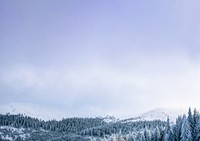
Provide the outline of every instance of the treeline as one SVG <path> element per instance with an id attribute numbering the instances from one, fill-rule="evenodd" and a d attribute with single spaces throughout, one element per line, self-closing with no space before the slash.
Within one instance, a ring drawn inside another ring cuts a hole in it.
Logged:
<path id="1" fill-rule="evenodd" d="M 104 122 L 102 118 L 70 118 L 62 119 L 61 121 L 53 120 L 46 121 L 37 119 L 38 118 L 31 118 L 31 117 L 20 114 L 16 115 L 12 115 L 8 114 L 4 115 L 0 114 L 0 126 L 10 126 L 18 128 L 24 127 L 22 128 L 29 128 L 37 130 L 38 129 L 42 129 L 51 131 L 55 131 L 72 133 L 76 133 L 82 131 L 82 130 L 106 124 L 106 122 Z"/>
<path id="2" fill-rule="evenodd" d="M 32 118 L 24 115 L 12 115 L 8 114 L 4 115 L 0 115 L 0 126 L 9 126 L 18 128 L 33 129 L 28 140 L 58 140 L 81 141 L 85 140 L 90 141 L 90 140 L 95 141 L 102 139 L 108 141 L 200 141 L 200 115 L 195 108 L 193 113 L 189 107 L 188 115 L 177 116 L 176 123 L 171 124 L 168 118 L 166 122 L 158 120 L 152 121 L 144 121 L 128 122 L 120 121 L 112 123 L 106 123 L 103 118 L 67 118 L 60 121 L 53 120 L 47 121 L 40 120 L 36 118 Z"/>
<path id="3" fill-rule="evenodd" d="M 142 131 L 138 132 L 133 132 L 126 135 L 120 134 L 122 135 L 115 135 L 112 139 L 112 141 L 126 140 L 129 141 L 200 141 L 200 116 L 196 109 L 195 108 L 192 114 L 191 109 L 192 108 L 189 108 L 188 115 L 178 116 L 178 117 L 175 124 L 170 125 L 169 119 L 168 119 L 165 127 L 164 128 L 160 128 L 158 125 L 155 129 L 148 130 L 150 129 L 146 128 Z"/>
<path id="4" fill-rule="evenodd" d="M 158 128 L 160 132 L 164 130 L 167 125 L 168 124 L 164 121 L 156 120 L 152 121 L 141 121 L 129 122 L 123 123 L 125 122 L 119 122 L 107 124 L 100 126 L 95 127 L 81 131 L 80 133 L 81 135 L 85 135 L 94 136 L 103 137 L 108 135 L 109 136 L 115 134 L 119 134 L 126 135 L 131 133 L 135 134 L 135 133 L 144 131 L 144 129 L 150 131 L 155 129 Z"/>

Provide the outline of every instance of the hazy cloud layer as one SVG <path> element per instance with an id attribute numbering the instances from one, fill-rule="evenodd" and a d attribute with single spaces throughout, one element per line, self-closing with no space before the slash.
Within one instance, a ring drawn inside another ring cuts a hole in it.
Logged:
<path id="1" fill-rule="evenodd" d="M 112 115 L 123 117 L 130 116 L 136 113 L 159 107 L 178 107 L 198 106 L 198 102 L 200 90 L 199 86 L 200 82 L 200 51 L 199 44 L 200 30 L 199 9 L 200 3 L 197 1 L 153 1 L 149 2 L 127 1 L 124 2 L 120 1 L 66 1 L 25 1 L 21 2 L 12 0 L 14 1 L 1 1 L 0 12 L 1 25 L 0 40 L 0 102 L 5 104 L 15 102 L 30 103 L 64 110 L 69 116 Z"/>

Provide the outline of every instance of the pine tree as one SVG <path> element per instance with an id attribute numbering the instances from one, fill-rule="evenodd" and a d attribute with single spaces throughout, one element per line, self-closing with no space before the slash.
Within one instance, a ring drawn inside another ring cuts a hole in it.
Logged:
<path id="1" fill-rule="evenodd" d="M 138 133 L 136 138 L 138 138 L 135 140 L 141 141 L 145 141 L 145 137 L 143 133 L 144 132 L 140 132 Z"/>
<path id="2" fill-rule="evenodd" d="M 117 139 L 116 134 L 113 134 L 111 140 L 112 141 L 117 141 Z"/>
<path id="3" fill-rule="evenodd" d="M 150 141 L 151 140 L 151 136 L 150 132 L 146 127 L 144 133 L 144 134 L 146 141 Z"/>
<path id="4" fill-rule="evenodd" d="M 177 120 L 176 118 L 176 123 L 174 129 L 174 131 L 175 141 L 180 141 L 181 139 L 181 133 L 182 121 L 182 117 L 180 116 L 178 116 Z"/>
<path id="5" fill-rule="evenodd" d="M 200 114 L 198 117 L 197 126 L 196 124 L 197 129 L 195 130 L 197 130 L 197 134 L 196 141 L 200 141 Z"/>
<path id="6" fill-rule="evenodd" d="M 188 117 L 187 117 L 189 124 L 191 132 L 192 138 L 193 136 L 193 132 L 194 128 L 193 117 L 191 110 L 191 108 L 189 108 L 188 113 Z"/>
<path id="7" fill-rule="evenodd" d="M 189 122 L 185 115 L 183 117 L 183 121 L 181 131 L 181 141 L 192 141 L 191 129 L 190 128 Z"/>
<path id="8" fill-rule="evenodd" d="M 125 140 L 122 134 L 121 133 L 118 140 L 121 141 L 125 141 Z"/>
<path id="9" fill-rule="evenodd" d="M 159 128 L 157 126 L 154 132 L 154 135 L 153 140 L 156 141 L 160 141 L 161 137 Z"/>
<path id="10" fill-rule="evenodd" d="M 127 137 L 127 141 L 136 141 L 134 135 L 129 133 L 129 136 Z"/>
<path id="11" fill-rule="evenodd" d="M 167 123 L 164 134 L 164 141 L 173 141 L 174 140 L 173 133 L 173 132 L 170 125 L 169 117 L 168 116 Z"/>
<path id="12" fill-rule="evenodd" d="M 195 107 L 193 115 L 193 126 L 192 137 L 194 141 L 198 140 L 197 139 L 198 133 L 199 132 L 198 129 L 199 115 Z"/>

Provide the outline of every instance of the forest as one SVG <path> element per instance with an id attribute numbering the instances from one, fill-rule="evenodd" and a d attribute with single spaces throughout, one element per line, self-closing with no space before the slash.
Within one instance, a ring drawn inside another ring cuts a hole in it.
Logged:
<path id="1" fill-rule="evenodd" d="M 182 115 L 178 116 L 175 123 L 171 122 L 169 118 L 164 121 L 159 120 L 147 121 L 131 121 L 121 120 L 114 122 L 105 122 L 104 118 L 100 117 L 90 118 L 80 118 L 76 117 L 72 118 L 64 118 L 60 121 L 54 120 L 45 121 L 37 118 L 33 118 L 22 114 L 14 115 L 8 113 L 4 115 L 0 113 L 0 140 L 6 141 L 9 140 L 14 140 L 19 141 L 23 140 L 32 141 L 92 141 L 200 141 L 200 116 L 199 112 L 195 108 L 193 111 L 189 108 L 187 115 Z"/>

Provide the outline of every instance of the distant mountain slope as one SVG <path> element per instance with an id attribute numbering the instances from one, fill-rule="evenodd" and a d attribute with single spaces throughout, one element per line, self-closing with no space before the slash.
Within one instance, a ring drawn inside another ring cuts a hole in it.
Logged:
<path id="1" fill-rule="evenodd" d="M 105 116 L 107 117 L 102 117 L 103 121 L 107 123 L 114 123 L 118 121 L 120 121 L 120 119 L 116 118 L 113 116 Z"/>
<path id="2" fill-rule="evenodd" d="M 0 105 L 0 113 L 3 114 L 9 113 L 12 114 L 24 114 L 28 116 L 37 118 L 45 120 L 49 120 L 53 119 L 60 120 L 63 118 L 70 118 L 66 115 L 68 114 L 63 112 L 64 111 L 60 111 L 57 109 L 47 108 L 36 105 L 24 103 L 9 103 L 11 104 Z M 120 120 L 118 119 L 113 116 L 107 116 L 105 117 L 101 117 L 105 122 L 110 123 L 116 122 Z"/>
<path id="3" fill-rule="evenodd" d="M 184 114 L 187 113 L 187 110 L 173 110 L 161 108 L 160 109 L 156 109 L 148 111 L 140 115 L 133 118 L 131 118 L 123 120 L 123 122 L 127 122 L 142 121 L 146 120 L 148 121 L 157 120 L 166 121 L 168 117 L 169 117 L 169 118 L 171 122 L 175 122 L 177 117 L 179 116 L 177 115 L 182 115 L 184 112 Z"/>
<path id="4" fill-rule="evenodd" d="M 24 103 L 10 103 L 12 104 L 0 105 L 0 113 L 3 114 L 9 113 L 12 114 L 23 114 L 27 115 L 31 117 L 35 117 L 40 119 L 47 120 L 55 119 L 58 120 L 63 119 L 61 118 L 65 117 L 65 114 L 60 112 L 57 110 L 50 108 L 52 109 L 48 109 L 44 107 L 40 107 L 37 105 L 28 104 Z"/>
<path id="5" fill-rule="evenodd" d="M 31 117 L 34 117 L 45 120 L 49 120 L 53 119 L 60 120 L 63 118 L 68 118 L 67 113 L 62 112 L 64 111 L 60 111 L 57 109 L 47 108 L 36 105 L 29 104 L 23 103 L 10 103 L 12 104 L 0 105 L 0 113 L 4 114 L 8 113 L 13 114 L 23 114 L 27 115 Z M 186 114 L 188 109 L 180 110 L 179 108 L 178 110 L 170 109 L 158 108 L 160 109 L 154 109 L 146 112 L 137 116 L 130 118 L 122 120 L 121 121 L 121 122 L 127 122 L 142 121 L 146 120 L 148 121 L 157 120 L 166 121 L 168 116 L 172 122 L 176 122 L 175 121 L 178 115 Z M 112 116 L 107 116 L 105 117 L 101 117 L 105 120 L 103 121 L 107 122 L 107 123 L 120 121 L 120 120 Z"/>

